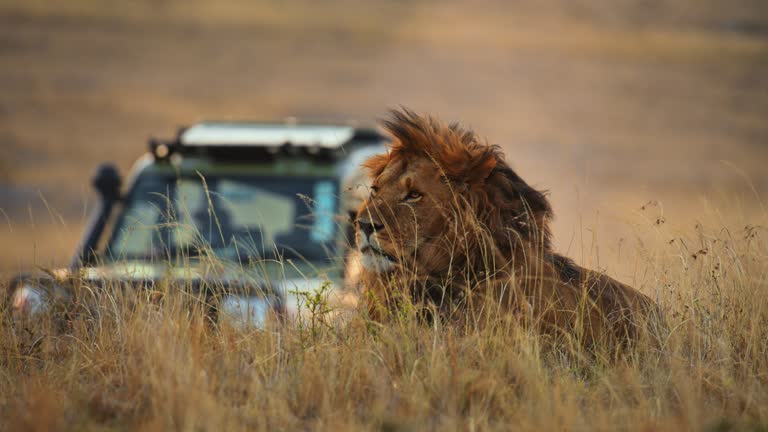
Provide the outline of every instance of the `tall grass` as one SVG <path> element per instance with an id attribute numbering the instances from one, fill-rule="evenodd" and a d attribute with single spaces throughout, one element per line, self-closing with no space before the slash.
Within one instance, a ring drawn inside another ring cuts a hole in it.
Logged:
<path id="1" fill-rule="evenodd" d="M 299 322 L 273 323 L 264 331 L 209 320 L 205 303 L 185 286 L 158 285 L 153 291 L 127 291 L 116 285 L 93 289 L 86 280 L 76 281 L 79 300 L 31 322 L 16 322 L 5 309 L 0 322 L 0 428 L 6 430 L 388 430 L 460 429 L 465 430 L 765 430 L 768 426 L 768 235 L 764 225 L 742 225 L 737 229 L 697 224 L 689 233 L 676 233 L 674 240 L 638 251 L 646 260 L 647 280 L 656 282 L 644 288 L 662 304 L 670 324 L 662 347 L 640 344 L 630 355 L 614 360 L 549 348 L 535 333 L 516 326 L 455 327 L 437 322 L 427 325 L 409 314 L 384 326 L 368 321 L 364 313 L 354 312 L 342 323 L 332 318 L 333 310 L 316 305 L 323 300 L 307 297 L 310 309 Z"/>

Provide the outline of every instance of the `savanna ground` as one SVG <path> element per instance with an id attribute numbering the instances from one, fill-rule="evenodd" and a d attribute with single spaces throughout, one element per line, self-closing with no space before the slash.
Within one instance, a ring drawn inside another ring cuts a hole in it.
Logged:
<path id="1" fill-rule="evenodd" d="M 177 126 L 205 118 L 242 119 L 374 120 L 389 106 L 403 105 L 465 122 L 502 147 L 518 172 L 533 185 L 551 190 L 557 248 L 586 266 L 602 269 L 659 300 L 667 310 L 672 330 L 661 353 L 648 344 L 628 359 L 611 362 L 549 348 L 515 326 L 466 332 L 450 328 L 425 328 L 410 321 L 375 329 L 360 320 L 342 329 L 320 327 L 314 332 L 294 328 L 254 334 L 224 327 L 214 331 L 171 294 L 167 303 L 111 302 L 114 293 L 100 295 L 101 309 L 84 311 L 65 329 L 50 329 L 42 340 L 11 326 L 4 311 L 0 331 L 0 427 L 11 430 L 88 429 L 446 429 L 763 430 L 768 423 L 768 231 L 764 198 L 768 183 L 768 8 L 762 1 L 545 1 L 456 3 L 450 2 L 305 2 L 58 2 L 1 0 L 0 13 L 0 273 L 66 265 L 94 200 L 87 181 L 99 161 L 114 160 L 126 173 L 150 134 L 170 136 Z"/>

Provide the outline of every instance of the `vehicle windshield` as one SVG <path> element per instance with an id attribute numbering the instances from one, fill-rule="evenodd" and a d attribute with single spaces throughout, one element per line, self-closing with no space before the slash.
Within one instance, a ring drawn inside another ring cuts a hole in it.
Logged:
<path id="1" fill-rule="evenodd" d="M 298 258 L 312 261 L 325 260 L 331 257 L 336 229 L 335 212 L 337 200 L 337 185 L 333 178 L 304 177 L 231 176 L 180 177 L 145 174 L 138 178 L 125 203 L 105 250 L 105 260 L 160 260 L 181 256 L 195 256 L 211 252 L 217 257 L 244 261 L 268 258 Z"/>

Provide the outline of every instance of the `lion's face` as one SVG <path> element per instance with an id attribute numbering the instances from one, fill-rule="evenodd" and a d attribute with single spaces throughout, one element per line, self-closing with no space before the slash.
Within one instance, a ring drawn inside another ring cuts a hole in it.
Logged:
<path id="1" fill-rule="evenodd" d="M 421 156 L 405 159 L 395 159 L 388 162 L 373 180 L 369 196 L 362 205 L 357 214 L 357 244 L 362 256 L 362 264 L 366 270 L 378 273 L 391 271 L 406 262 L 416 262 L 420 271 L 431 272 L 441 269 L 450 258 L 450 247 L 445 235 L 448 231 L 451 203 L 455 201 L 451 188 L 431 159 Z"/>
<path id="2" fill-rule="evenodd" d="M 503 155 L 496 146 L 492 146 L 481 140 L 470 130 L 458 124 L 447 125 L 431 117 L 422 117 L 408 110 L 392 111 L 392 119 L 383 121 L 384 128 L 393 138 L 388 154 L 373 156 L 362 165 L 370 171 L 372 183 L 370 196 L 365 200 L 357 214 L 357 243 L 363 266 L 367 271 L 377 273 L 389 272 L 397 269 L 418 271 L 417 276 L 448 276 L 453 270 L 462 271 L 462 264 L 474 269 L 485 267 L 488 257 L 500 258 L 499 262 L 506 262 L 512 259 L 513 250 L 523 243 L 549 248 L 547 225 L 551 210 L 545 196 L 528 185 L 505 163 Z"/>

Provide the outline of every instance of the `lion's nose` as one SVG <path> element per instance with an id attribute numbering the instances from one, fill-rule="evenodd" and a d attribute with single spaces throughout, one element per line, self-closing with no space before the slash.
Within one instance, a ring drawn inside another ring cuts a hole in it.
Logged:
<path id="1" fill-rule="evenodd" d="M 363 218 L 358 218 L 358 225 L 362 231 L 366 236 L 366 237 L 370 237 L 373 233 L 379 230 L 383 229 L 383 225 L 379 224 L 373 223 L 367 219 Z"/>

